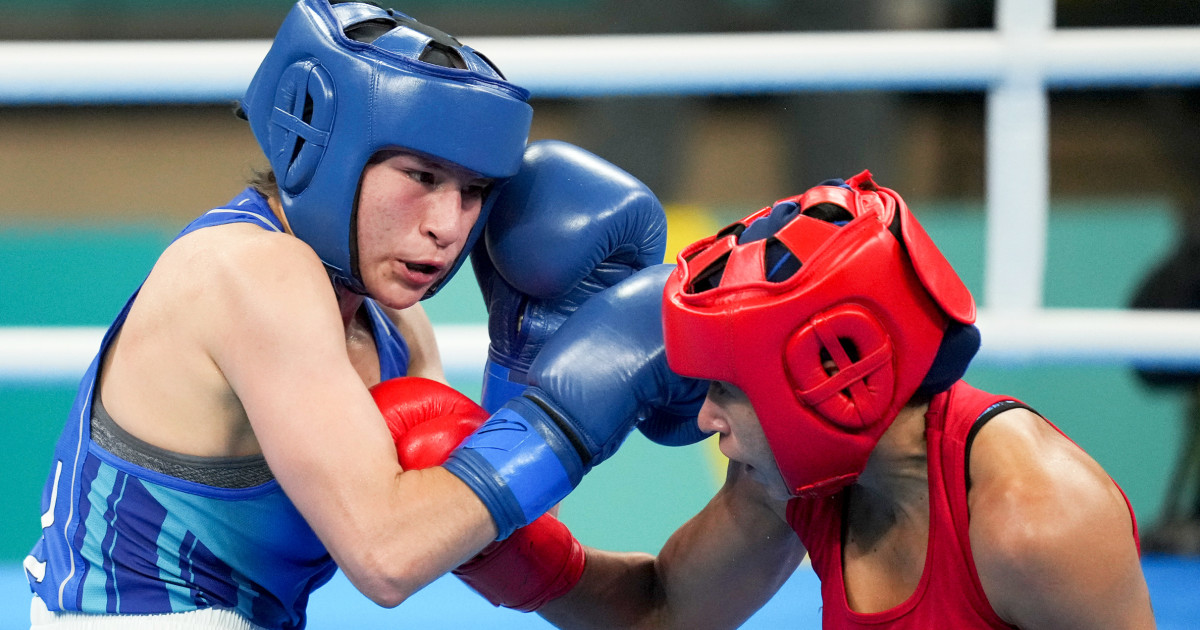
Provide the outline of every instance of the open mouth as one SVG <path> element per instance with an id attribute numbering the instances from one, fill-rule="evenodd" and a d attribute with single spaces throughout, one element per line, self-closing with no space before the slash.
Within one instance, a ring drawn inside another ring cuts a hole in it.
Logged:
<path id="1" fill-rule="evenodd" d="M 412 271 L 423 274 L 434 274 L 438 272 L 438 268 L 433 265 L 417 263 L 406 263 L 406 266 Z"/>

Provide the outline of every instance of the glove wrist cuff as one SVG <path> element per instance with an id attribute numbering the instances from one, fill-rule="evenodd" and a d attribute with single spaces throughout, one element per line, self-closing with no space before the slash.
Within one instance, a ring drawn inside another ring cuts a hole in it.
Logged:
<path id="1" fill-rule="evenodd" d="M 512 400 L 494 414 L 447 459 L 445 468 L 458 477 L 472 489 L 492 514 L 501 540 L 547 511 L 564 498 L 581 480 L 584 470 L 576 450 L 542 408 L 529 399 L 519 397 Z"/>

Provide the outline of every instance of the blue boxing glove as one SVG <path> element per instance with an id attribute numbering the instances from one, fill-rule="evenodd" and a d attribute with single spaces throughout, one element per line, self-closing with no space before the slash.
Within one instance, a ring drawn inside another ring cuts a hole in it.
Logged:
<path id="1" fill-rule="evenodd" d="M 708 382 L 671 373 L 666 361 L 661 316 L 663 287 L 672 265 L 659 265 L 644 270 L 587 300 L 559 329 L 532 364 L 529 373 L 530 386 L 499 409 L 449 457 L 444 466 L 470 486 L 490 510 L 502 538 L 541 515 L 567 495 L 590 469 L 612 455 L 638 423 L 665 417 L 695 423 L 695 417 L 706 396 Z"/>
<path id="2" fill-rule="evenodd" d="M 546 341 L 570 314 L 591 296 L 643 268 L 662 263 L 666 246 L 666 218 L 659 200 L 642 182 L 615 166 L 573 144 L 548 140 L 529 144 L 520 171 L 497 191 L 485 231 L 470 259 L 488 311 L 490 344 L 481 399 L 486 410 L 493 411 L 526 388 L 528 369 Z"/>

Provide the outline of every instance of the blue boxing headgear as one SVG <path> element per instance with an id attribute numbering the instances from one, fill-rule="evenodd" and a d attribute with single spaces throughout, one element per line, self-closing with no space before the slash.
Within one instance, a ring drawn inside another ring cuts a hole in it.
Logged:
<path id="1" fill-rule="evenodd" d="M 520 166 L 532 116 L 528 91 L 512 84 L 483 56 L 452 38 L 401 13 L 365 3 L 300 0 L 286 18 L 240 105 L 276 176 L 284 214 L 291 231 L 315 250 L 335 281 L 359 293 L 365 293 L 354 259 L 354 213 L 361 174 L 372 156 L 384 149 L 405 149 L 453 163 L 488 178 L 501 179 L 513 176 Z M 460 255 L 446 275 L 426 295 L 432 295 L 457 270 L 482 230 L 489 207 L 486 203 Z"/>

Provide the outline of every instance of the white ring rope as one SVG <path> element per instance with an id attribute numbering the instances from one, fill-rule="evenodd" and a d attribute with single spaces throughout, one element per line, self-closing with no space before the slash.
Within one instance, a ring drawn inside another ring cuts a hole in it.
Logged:
<path id="1" fill-rule="evenodd" d="M 982 90 L 988 92 L 989 179 L 1004 185 L 989 186 L 984 305 L 1004 304 L 1005 309 L 986 309 L 979 319 L 985 342 L 978 361 L 999 364 L 1052 363 L 1141 363 L 1200 368 L 1200 315 L 1192 313 L 1043 309 L 1040 304 L 1045 242 L 1042 226 L 1048 211 L 1046 90 L 1050 88 L 1101 87 L 1147 87 L 1200 84 L 1200 27 L 1053 29 L 1053 0 L 997 0 L 997 30 L 586 36 L 468 38 L 466 43 L 487 53 L 516 82 L 542 98 L 664 94 L 684 95 L 782 93 L 809 90 Z M 232 102 L 240 96 L 270 43 L 266 40 L 242 41 L 0 42 L 0 105 Z M 91 359 L 103 331 L 92 328 L 23 328 L 0 328 L 0 379 L 76 379 Z M 479 372 L 487 352 L 486 326 L 438 326 L 447 373 Z"/>
<path id="2" fill-rule="evenodd" d="M 1014 52 L 997 31 L 806 32 L 737 34 L 614 35 L 472 38 L 466 43 L 489 54 L 513 81 L 530 89 L 536 97 L 669 94 L 680 95 L 774 93 L 804 90 L 878 89 L 899 90 L 985 90 L 1016 71 L 1036 77 L 1047 87 L 1186 85 L 1200 83 L 1200 27 L 1060 29 L 1048 33 L 1039 44 Z M 0 42 L 0 104 L 193 103 L 232 101 L 240 97 L 271 42 L 265 40 L 199 41 Z"/>
<path id="3" fill-rule="evenodd" d="M 9 381 L 75 381 L 80 378 L 98 350 L 105 328 L 101 327 L 15 327 L 0 327 L 0 382 Z M 486 324 L 474 325 L 441 325 L 435 327 L 435 333 L 447 373 L 456 375 L 468 372 L 481 375 L 489 341 Z"/>
<path id="4" fill-rule="evenodd" d="M 983 346 L 975 362 L 988 365 L 1017 366 L 1036 364 L 1077 364 L 1142 365 L 1200 369 L 1200 313 L 1177 311 L 1134 311 L 1087 309 L 1045 309 L 1037 311 L 981 311 L 978 324 L 983 336 Z M 0 327 L 0 381 L 77 381 L 96 352 L 104 329 L 97 327 Z M 471 377 L 481 375 L 488 347 L 487 325 L 435 325 L 435 330 L 447 375 Z"/>

